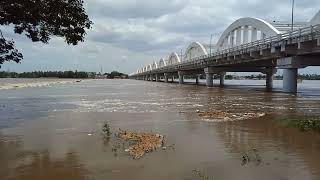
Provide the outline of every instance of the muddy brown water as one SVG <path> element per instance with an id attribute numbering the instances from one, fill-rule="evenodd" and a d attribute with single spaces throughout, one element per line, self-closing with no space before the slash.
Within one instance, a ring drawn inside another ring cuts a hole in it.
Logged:
<path id="1" fill-rule="evenodd" d="M 78 83 L 60 84 L 47 87 L 26 88 L 5 90 L 0 91 L 0 180 L 22 180 L 64 179 L 68 180 L 95 179 L 160 179 L 201 179 L 193 170 L 199 171 L 204 176 L 212 179 L 263 180 L 277 179 L 282 180 L 320 179 L 320 133 L 312 132 L 301 132 L 297 129 L 280 125 L 277 121 L 278 117 L 313 116 L 320 116 L 320 109 L 319 80 L 305 86 L 314 87 L 295 95 L 276 93 L 264 92 L 262 87 L 246 87 L 208 88 L 201 86 L 171 84 L 126 80 L 93 80 Z M 115 152 L 111 149 L 114 145 L 106 140 L 101 133 L 104 122 L 108 122 L 113 133 L 120 129 L 159 133 L 166 136 L 166 144 L 174 147 L 149 153 L 139 160 L 134 160 L 121 147 Z M 223 122 L 210 119 L 205 121 L 198 116 L 197 111 L 227 111 L 231 113 L 266 113 L 265 116 L 251 119 Z M 258 160 L 252 160 L 243 164 L 243 155 L 251 156 L 253 151 L 259 156 Z M 250 81 L 241 81 L 245 84 Z"/>

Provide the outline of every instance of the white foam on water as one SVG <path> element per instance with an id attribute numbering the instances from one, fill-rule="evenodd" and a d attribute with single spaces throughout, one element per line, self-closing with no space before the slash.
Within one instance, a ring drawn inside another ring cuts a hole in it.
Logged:
<path id="1" fill-rule="evenodd" d="M 44 87 L 49 87 L 53 85 L 62 84 L 73 83 L 77 81 L 75 80 L 49 80 L 47 81 L 33 82 L 15 83 L 11 83 L 3 84 L 0 86 L 0 90 L 18 89 L 23 88 L 27 88 Z"/>

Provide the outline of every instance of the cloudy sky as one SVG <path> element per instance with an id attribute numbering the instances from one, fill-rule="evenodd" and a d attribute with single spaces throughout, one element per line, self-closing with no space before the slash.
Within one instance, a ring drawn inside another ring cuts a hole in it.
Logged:
<path id="1" fill-rule="evenodd" d="M 13 34 L 12 29 L 4 28 L 6 38 L 15 40 L 17 48 L 24 54 L 24 58 L 21 64 L 7 63 L 3 65 L 1 70 L 19 71 L 48 70 L 73 70 L 100 71 L 100 65 L 105 73 L 112 70 L 116 70 L 129 73 L 134 71 L 143 65 L 168 56 L 172 51 L 179 52 L 187 47 L 190 42 L 195 41 L 209 43 L 210 35 L 214 34 L 214 39 L 218 39 L 220 35 L 227 26 L 240 17 L 257 17 L 269 21 L 291 21 L 291 0 L 205 0 L 85 0 L 85 6 L 90 18 L 94 23 L 93 28 L 88 31 L 85 42 L 81 43 L 77 46 L 67 46 L 63 39 L 53 37 L 49 44 L 33 43 L 25 37 Z M 295 17 L 296 21 L 309 21 L 320 9 L 320 0 L 296 0 L 296 6 Z M 309 68 L 301 72 L 319 72 L 318 68 Z"/>

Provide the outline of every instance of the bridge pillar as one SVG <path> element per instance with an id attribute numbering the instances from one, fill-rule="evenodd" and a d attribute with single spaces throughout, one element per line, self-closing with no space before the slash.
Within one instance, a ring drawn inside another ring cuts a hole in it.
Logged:
<path id="1" fill-rule="evenodd" d="M 181 71 L 178 72 L 179 80 L 179 84 L 183 84 L 184 82 L 184 73 Z"/>
<path id="2" fill-rule="evenodd" d="M 214 71 L 212 67 L 206 67 L 208 68 L 204 68 L 204 71 L 206 75 L 206 83 L 207 87 L 213 87 L 213 75 Z"/>
<path id="3" fill-rule="evenodd" d="M 297 91 L 297 83 L 298 69 L 296 68 L 288 68 L 283 70 L 283 91 L 289 93 L 296 93 Z"/>
<path id="4" fill-rule="evenodd" d="M 297 91 L 297 82 L 298 72 L 298 68 L 304 68 L 307 66 L 304 62 L 312 60 L 313 59 L 308 59 L 304 57 L 300 57 L 294 56 L 296 57 L 291 57 L 281 58 L 277 60 L 277 67 L 283 69 L 283 92 L 292 93 L 296 93 Z"/>
<path id="5" fill-rule="evenodd" d="M 220 85 L 221 87 L 224 86 L 225 76 L 226 73 L 220 73 L 220 78 L 219 76 L 220 80 Z"/>
<path id="6" fill-rule="evenodd" d="M 173 83 L 174 81 L 174 75 L 172 75 L 171 80 Z"/>
<path id="7" fill-rule="evenodd" d="M 196 83 L 198 86 L 199 82 L 199 75 L 196 75 Z"/>
<path id="8" fill-rule="evenodd" d="M 168 74 L 166 73 L 164 73 L 164 82 L 166 82 L 167 84 L 168 80 Z"/>
<path id="9" fill-rule="evenodd" d="M 207 87 L 213 87 L 213 73 L 206 73 L 206 83 Z"/>
<path id="10" fill-rule="evenodd" d="M 266 89 L 268 90 L 272 90 L 273 88 L 273 78 L 274 74 L 278 71 L 274 68 L 267 68 L 263 70 L 262 73 L 266 74 Z"/>
<path id="11" fill-rule="evenodd" d="M 159 82 L 159 75 L 157 74 L 155 74 L 155 78 L 156 82 Z"/>
<path id="12" fill-rule="evenodd" d="M 273 73 L 267 73 L 266 76 L 266 89 L 268 90 L 272 90 L 273 88 Z"/>

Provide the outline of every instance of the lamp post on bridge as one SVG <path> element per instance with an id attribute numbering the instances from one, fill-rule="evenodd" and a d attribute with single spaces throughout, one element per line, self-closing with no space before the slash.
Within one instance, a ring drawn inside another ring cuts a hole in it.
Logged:
<path id="1" fill-rule="evenodd" d="M 295 0 L 292 0 L 292 13 L 291 26 L 291 31 L 293 31 L 294 17 L 294 8 Z"/>

